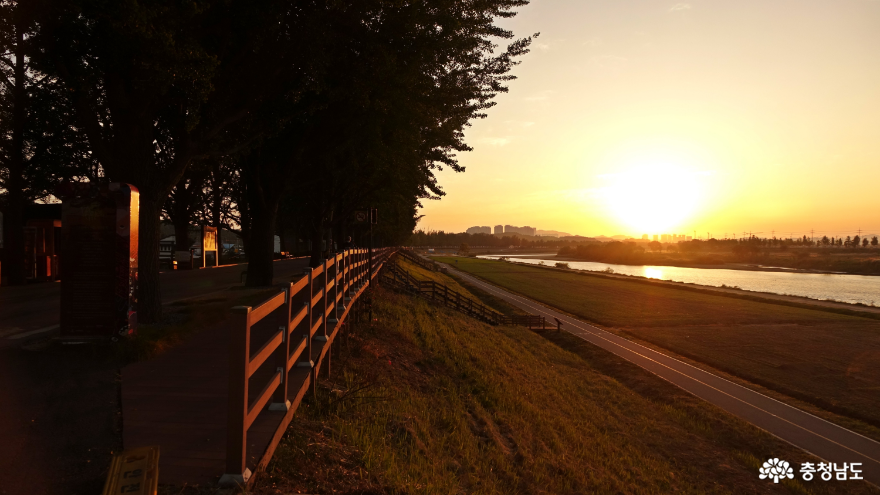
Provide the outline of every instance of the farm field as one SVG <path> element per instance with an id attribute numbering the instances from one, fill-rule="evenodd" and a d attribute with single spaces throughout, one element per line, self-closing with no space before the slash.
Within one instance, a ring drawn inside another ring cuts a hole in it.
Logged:
<path id="1" fill-rule="evenodd" d="M 862 420 L 875 426 L 880 425 L 880 323 L 872 319 L 687 290 L 657 284 L 521 266 L 508 263 L 470 258 L 435 258 L 439 261 L 453 263 L 459 269 L 609 329 L 641 339 L 745 379 L 836 413 Z"/>
<path id="2" fill-rule="evenodd" d="M 810 455 L 688 394 L 649 373 L 606 352 L 569 352 L 563 344 L 521 327 L 493 327 L 411 295 L 379 289 L 374 297 L 374 326 L 353 324 L 334 358 L 334 375 L 320 382 L 317 395 L 306 402 L 253 494 L 334 492 L 353 493 L 829 493 L 876 493 L 874 488 L 859 482 L 808 484 L 796 478 L 777 485 L 758 478 L 757 469 L 766 457 L 783 457 L 793 463 L 807 462 Z M 406 267 L 420 277 L 418 267 Z"/>

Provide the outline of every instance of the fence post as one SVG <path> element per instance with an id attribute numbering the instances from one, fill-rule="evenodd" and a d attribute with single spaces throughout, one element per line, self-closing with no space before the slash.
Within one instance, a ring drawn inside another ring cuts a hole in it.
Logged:
<path id="1" fill-rule="evenodd" d="M 315 367 L 312 360 L 313 352 L 313 340 L 311 334 L 311 328 L 314 323 L 313 312 L 313 308 L 311 302 L 314 295 L 313 289 L 314 285 L 313 268 L 304 268 L 304 275 L 308 277 L 307 287 L 303 290 L 307 293 L 305 304 L 307 308 L 307 313 L 305 318 L 306 326 L 305 332 L 306 342 L 306 349 L 300 357 L 296 365 L 299 368 L 306 368 L 311 370 Z M 310 379 L 312 374 L 310 371 Z"/>
<path id="2" fill-rule="evenodd" d="M 282 333 L 282 342 L 276 351 L 276 358 L 275 356 L 277 371 L 281 372 L 281 382 L 273 395 L 272 401 L 269 405 L 269 410 L 278 411 L 286 411 L 290 409 L 291 403 L 288 399 L 288 369 L 290 330 L 290 326 L 292 307 L 291 300 L 292 294 L 291 292 L 292 282 L 284 288 L 285 296 L 285 309 L 283 312 L 285 316 L 285 323 L 278 328 Z"/>
<path id="3" fill-rule="evenodd" d="M 245 423 L 247 417 L 248 381 L 247 371 L 250 355 L 250 314 L 253 307 L 247 306 L 237 306 L 232 308 L 232 322 L 229 351 L 229 386 L 227 432 L 226 466 L 225 473 L 220 480 L 220 485 L 239 484 L 245 484 L 251 475 L 250 470 L 246 468 L 247 431 Z"/>

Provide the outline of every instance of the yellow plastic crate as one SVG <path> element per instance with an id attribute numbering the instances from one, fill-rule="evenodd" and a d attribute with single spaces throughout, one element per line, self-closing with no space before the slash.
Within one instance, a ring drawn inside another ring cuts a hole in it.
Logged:
<path id="1" fill-rule="evenodd" d="M 127 450 L 114 456 L 104 489 L 103 495 L 133 494 L 146 495 L 156 495 L 158 486 L 158 474 L 159 446 L 151 446 Z"/>

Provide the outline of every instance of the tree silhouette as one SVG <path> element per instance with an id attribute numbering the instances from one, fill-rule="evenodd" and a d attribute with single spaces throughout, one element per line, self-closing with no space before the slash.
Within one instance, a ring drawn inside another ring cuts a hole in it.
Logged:
<path id="1" fill-rule="evenodd" d="M 64 87 L 57 79 L 39 71 L 32 63 L 39 50 L 32 40 L 39 27 L 34 17 L 35 11 L 32 2 L 0 1 L 0 209 L 3 213 L 4 258 L 2 262 L 3 274 L 9 284 L 20 284 L 25 282 L 24 249 L 24 210 L 29 203 L 50 199 L 59 181 L 93 179 L 101 174 L 85 144 L 75 138 L 75 129 L 71 124 L 72 109 Z"/>

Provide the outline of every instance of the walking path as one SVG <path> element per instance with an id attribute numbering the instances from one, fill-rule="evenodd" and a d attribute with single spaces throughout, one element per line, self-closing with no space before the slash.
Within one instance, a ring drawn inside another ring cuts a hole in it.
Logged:
<path id="1" fill-rule="evenodd" d="M 502 289 L 449 266 L 458 276 L 504 300 L 531 313 L 559 319 L 562 323 L 562 329 L 638 365 L 690 393 L 719 407 L 792 444 L 824 460 L 840 464 L 860 463 L 864 479 L 876 485 L 880 485 L 880 443 L 725 379 L 596 327 L 527 298 Z"/>
<path id="2" fill-rule="evenodd" d="M 31 338 L 39 338 L 57 331 L 60 318 L 60 282 L 48 282 L 44 283 L 34 283 L 22 286 L 8 286 L 0 287 L 0 349 L 18 345 Z M 167 304 L 224 290 L 242 283 L 242 274 L 247 268 L 247 264 L 238 264 L 198 270 L 181 270 L 160 272 L 160 282 L 163 304 Z M 275 281 L 288 280 L 293 276 L 299 276 L 308 262 L 308 258 L 297 258 L 288 260 L 276 260 L 274 266 Z"/>
<path id="3" fill-rule="evenodd" d="M 138 423 L 149 409 L 165 417 L 170 426 L 162 431 L 170 437 L 181 431 L 190 433 L 173 446 L 163 444 L 160 459 L 162 482 L 175 476 L 174 458 L 187 447 L 180 444 L 198 436 L 203 442 L 194 441 L 190 447 L 197 451 L 218 437 L 211 436 L 215 424 L 222 423 L 222 438 L 225 443 L 225 424 L 228 347 L 225 325 L 207 330 L 156 359 L 128 366 L 119 373 L 119 357 L 112 346 L 88 345 L 53 345 L 36 352 L 21 349 L 19 345 L 29 339 L 0 339 L 0 463 L 10 475 L 0 485 L 0 495 L 27 493 L 31 495 L 82 494 L 100 494 L 112 453 L 123 447 L 154 444 L 155 437 L 136 437 L 146 431 Z M 58 282 L 0 288 L 0 328 L 9 325 L 8 317 L 27 333 L 58 321 Z M 201 270 L 162 273 L 160 279 L 166 303 L 196 297 L 217 298 L 213 293 L 238 296 L 242 291 L 227 291 L 229 287 L 240 285 L 245 264 Z M 304 259 L 275 261 L 275 282 L 284 282 L 301 275 L 309 260 Z M 262 441 L 264 428 L 255 423 L 249 439 L 254 446 Z M 163 378 L 170 378 L 167 384 L 155 384 Z M 179 412 L 190 405 L 187 415 Z"/>

